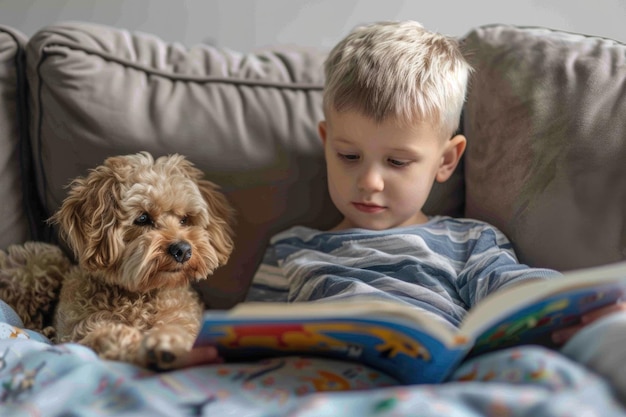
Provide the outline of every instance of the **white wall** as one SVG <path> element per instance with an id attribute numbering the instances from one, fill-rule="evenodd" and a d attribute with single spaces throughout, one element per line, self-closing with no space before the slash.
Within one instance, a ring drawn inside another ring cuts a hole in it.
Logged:
<path id="1" fill-rule="evenodd" d="M 164 39 L 189 45 L 201 42 L 208 42 L 242 51 L 248 51 L 276 43 L 331 47 L 355 25 L 369 21 L 389 19 L 412 19 L 420 21 L 428 28 L 459 37 L 475 26 L 493 23 L 508 23 L 529 26 L 543 26 L 563 30 L 607 37 L 626 42 L 626 0 L 520 0 L 516 1 L 498 0 L 360 0 L 130 0 L 0 0 L 0 23 L 14 27 L 29 36 L 43 26 L 65 20 L 91 21 L 154 34 Z"/>

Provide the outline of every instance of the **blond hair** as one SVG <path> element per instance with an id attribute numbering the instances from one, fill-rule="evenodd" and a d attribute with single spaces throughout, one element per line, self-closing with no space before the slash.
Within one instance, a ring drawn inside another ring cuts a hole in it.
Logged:
<path id="1" fill-rule="evenodd" d="M 353 110 L 380 122 L 394 117 L 404 123 L 428 122 L 450 137 L 458 128 L 460 116 L 466 93 L 468 79 L 471 69 L 464 57 L 456 40 L 441 34 L 428 31 L 419 23 L 412 21 L 380 22 L 356 28 L 333 48 L 325 62 L 326 85 L 324 91 L 324 111 L 334 110 L 339 112 Z"/>

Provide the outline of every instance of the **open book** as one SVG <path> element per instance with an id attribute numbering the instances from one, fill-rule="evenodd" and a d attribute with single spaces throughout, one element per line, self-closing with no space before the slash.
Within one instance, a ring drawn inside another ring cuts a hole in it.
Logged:
<path id="1" fill-rule="evenodd" d="M 402 383 L 433 383 L 445 380 L 464 358 L 515 345 L 530 344 L 553 346 L 551 335 L 555 330 L 578 323 L 582 314 L 597 308 L 615 303 L 624 298 L 626 291 L 626 262 L 565 273 L 562 277 L 522 284 L 494 293 L 486 298 L 468 313 L 458 329 L 435 317 L 430 313 L 388 301 L 359 298 L 342 301 L 323 301 L 292 303 L 243 303 L 228 311 L 206 311 L 196 345 L 215 345 L 226 360 L 246 360 L 281 355 L 308 355 L 347 359 L 359 362 L 387 373 Z"/>

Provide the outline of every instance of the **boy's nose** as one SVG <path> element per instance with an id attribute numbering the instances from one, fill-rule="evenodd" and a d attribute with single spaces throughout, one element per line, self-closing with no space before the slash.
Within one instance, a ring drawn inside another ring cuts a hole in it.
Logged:
<path id="1" fill-rule="evenodd" d="M 371 167 L 372 168 L 364 168 L 360 174 L 358 178 L 357 185 L 360 190 L 370 192 L 381 192 L 384 188 L 384 181 L 382 175 L 375 168 Z"/>

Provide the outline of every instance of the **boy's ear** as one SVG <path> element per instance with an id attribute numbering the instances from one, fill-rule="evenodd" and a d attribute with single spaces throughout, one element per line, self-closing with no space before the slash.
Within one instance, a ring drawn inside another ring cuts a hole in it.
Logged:
<path id="1" fill-rule="evenodd" d="M 436 181 L 441 182 L 445 182 L 451 176 L 458 164 L 465 150 L 467 141 L 463 135 L 456 135 L 446 143 L 444 152 L 442 156 L 442 161 L 436 175 Z"/>
<path id="2" fill-rule="evenodd" d="M 323 120 L 319 122 L 318 127 L 318 132 L 321 140 L 324 145 L 325 145 L 327 134 L 327 124 L 325 120 Z"/>

